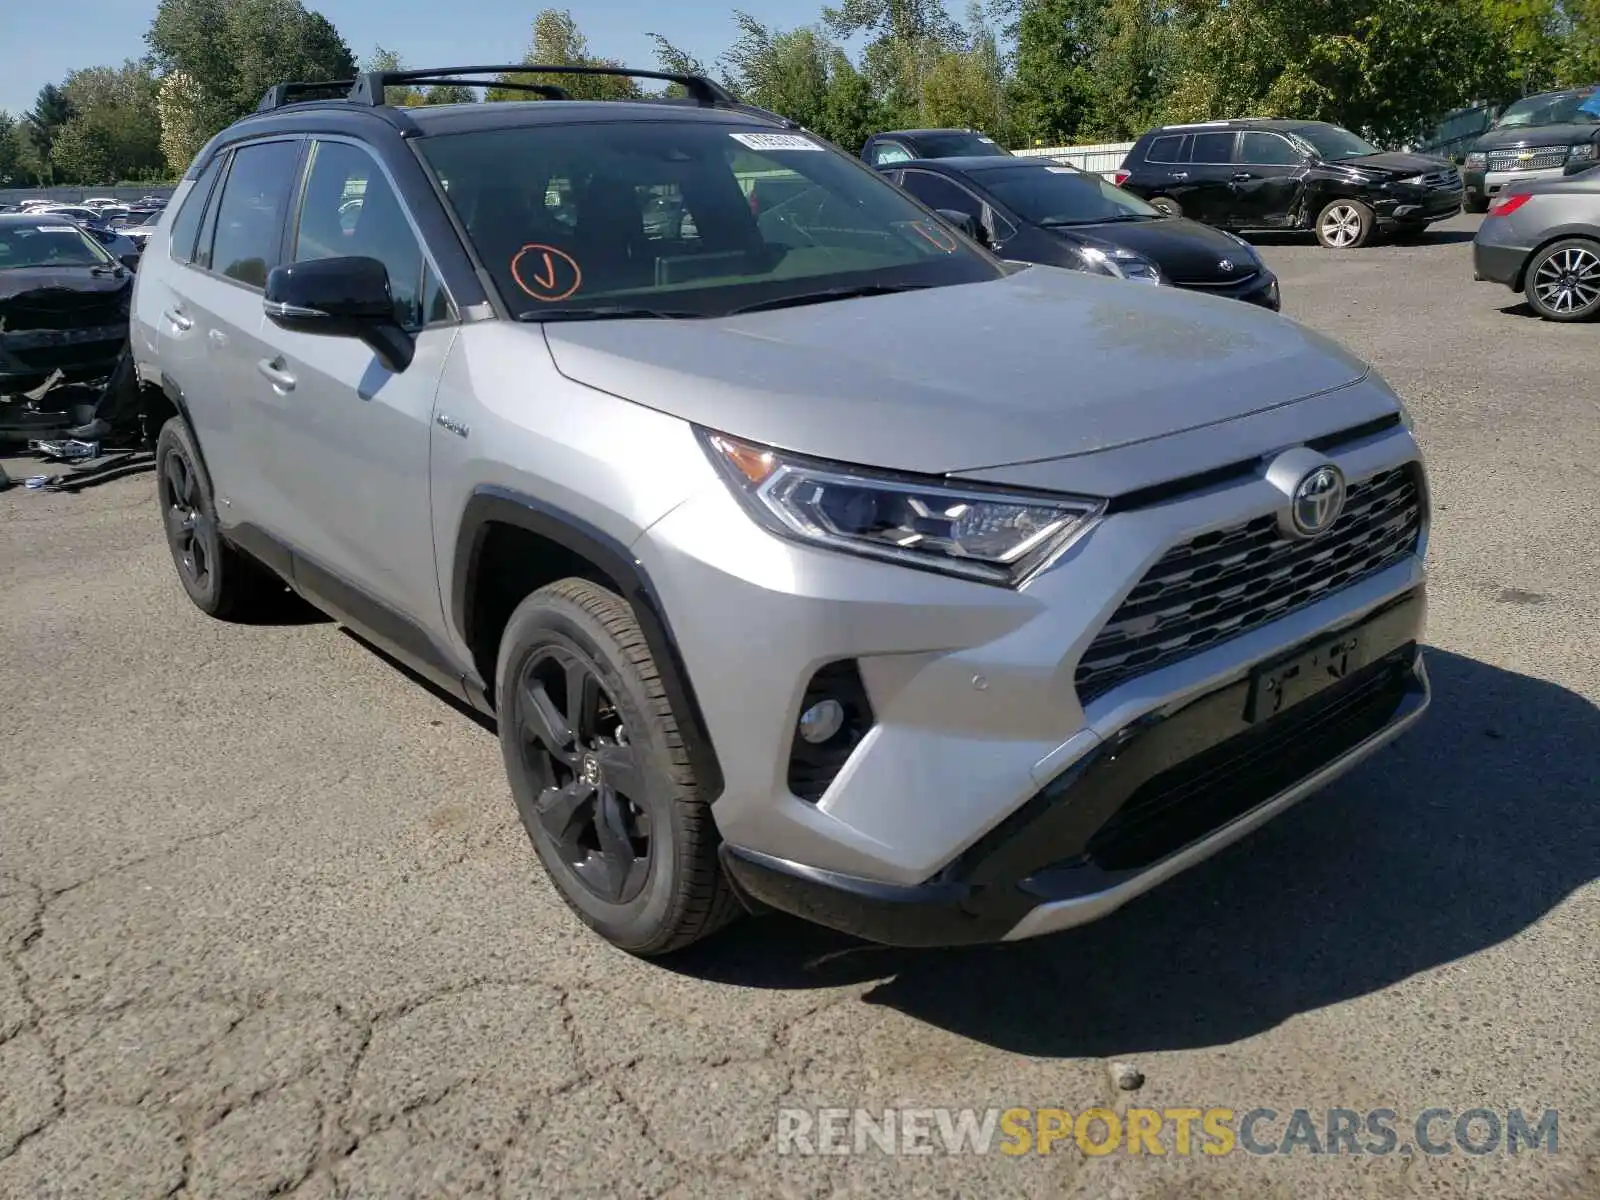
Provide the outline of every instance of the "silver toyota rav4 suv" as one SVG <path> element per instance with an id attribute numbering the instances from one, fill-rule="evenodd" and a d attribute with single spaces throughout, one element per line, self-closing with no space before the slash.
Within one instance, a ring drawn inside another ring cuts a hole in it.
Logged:
<path id="1" fill-rule="evenodd" d="M 202 150 L 169 206 L 138 275 L 132 340 L 149 415 L 160 421 L 158 499 L 182 587 L 205 613 L 241 620 L 297 593 L 497 722 L 513 798 L 536 852 L 566 903 L 602 936 L 638 955 L 681 948 L 746 911 L 780 910 L 882 943 L 934 945 L 1026 938 L 1096 919 L 1243 836 L 1380 748 L 1421 716 L 1429 697 L 1421 654 L 1428 488 L 1406 410 L 1377 374 L 1326 339 L 1256 307 L 1049 267 L 1004 264 L 849 155 L 696 76 L 674 76 L 681 98 L 583 103 L 544 83 L 538 101 L 399 108 L 383 103 L 386 85 L 479 79 L 515 67 L 363 75 L 322 99 L 312 85 L 282 85 Z"/>

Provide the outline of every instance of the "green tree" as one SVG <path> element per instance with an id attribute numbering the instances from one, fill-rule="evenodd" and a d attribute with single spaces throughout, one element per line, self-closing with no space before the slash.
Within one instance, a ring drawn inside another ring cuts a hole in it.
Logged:
<path id="1" fill-rule="evenodd" d="M 821 130 L 829 89 L 829 63 L 834 46 L 818 29 L 806 28 L 784 31 L 773 29 L 742 10 L 733 14 L 740 35 L 721 58 L 724 76 L 731 89 L 745 101 L 789 118 L 807 128 Z"/>
<path id="2" fill-rule="evenodd" d="M 424 105 L 471 103 L 476 101 L 476 96 L 472 88 L 456 85 L 435 85 L 427 89 L 423 99 Z"/>
<path id="3" fill-rule="evenodd" d="M 1035 143 L 1058 144 L 1074 141 L 1093 108 L 1096 89 L 1094 70 L 1095 55 L 1103 37 L 1104 0 L 1028 0 L 1022 6 L 1016 22 L 1013 97 L 1018 125 L 1027 140 Z"/>
<path id="4" fill-rule="evenodd" d="M 22 152 L 20 140 L 23 125 L 8 112 L 0 109 L 0 187 L 32 182 L 23 178 Z"/>
<path id="5" fill-rule="evenodd" d="M 161 125 L 158 104 L 158 84 L 145 64 L 129 60 L 120 67 L 93 67 L 70 72 L 61 88 L 75 115 L 58 131 L 51 152 L 51 162 L 62 178 L 84 183 L 107 183 L 122 179 L 154 179 L 166 174 L 161 142 Z"/>
<path id="6" fill-rule="evenodd" d="M 941 127 L 975 128 L 1005 142 L 1012 140 L 1005 70 L 995 36 L 975 3 L 968 13 L 967 44 L 963 49 L 941 51 L 933 61 L 922 83 L 922 112 L 930 124 Z"/>
<path id="7" fill-rule="evenodd" d="M 171 177 L 180 177 L 210 137 L 201 110 L 203 98 L 194 82 L 183 71 L 171 71 L 161 78 L 158 89 L 157 107 L 160 123 L 160 147 Z"/>
<path id="8" fill-rule="evenodd" d="M 827 58 L 828 83 L 821 114 L 817 118 L 816 131 L 850 153 L 858 155 L 868 135 L 882 128 L 880 110 L 869 81 L 856 67 L 842 49 L 836 46 L 831 48 Z"/>
<path id="9" fill-rule="evenodd" d="M 531 44 L 522 61 L 530 65 L 620 67 L 616 60 L 590 55 L 586 39 L 568 10 L 545 9 L 538 14 L 533 23 Z M 615 100 L 638 99 L 643 94 L 636 80 L 623 76 L 586 76 L 555 73 L 517 72 L 507 77 L 512 82 L 553 84 L 562 88 L 574 99 L 593 100 Z M 533 99 L 532 94 L 512 89 L 491 87 L 485 98 L 492 101 Z"/>
<path id="10" fill-rule="evenodd" d="M 299 0 L 161 0 L 146 38 L 154 63 L 165 72 L 182 71 L 192 87 L 195 120 L 208 137 L 254 109 L 267 89 L 280 82 L 348 79 L 355 75 L 355 58 L 335 27 L 321 14 L 306 8 Z"/>
<path id="11" fill-rule="evenodd" d="M 837 7 L 824 7 L 822 16 L 827 31 L 840 38 L 865 36 L 869 39 L 863 53 L 863 67 L 891 120 L 925 120 L 923 82 L 945 53 L 962 47 L 964 32 L 937 0 L 845 0 Z"/>
<path id="12" fill-rule="evenodd" d="M 70 100 L 62 89 L 53 84 L 46 84 L 37 95 L 35 105 L 24 117 L 30 162 L 34 164 L 36 177 L 47 183 L 54 179 L 51 158 L 54 142 L 59 133 L 76 114 Z"/>

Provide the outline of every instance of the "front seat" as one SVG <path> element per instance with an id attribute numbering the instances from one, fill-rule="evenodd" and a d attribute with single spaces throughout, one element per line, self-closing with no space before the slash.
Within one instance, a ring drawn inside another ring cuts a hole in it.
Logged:
<path id="1" fill-rule="evenodd" d="M 601 291 L 647 286 L 655 281 L 655 257 L 644 228 L 643 206 L 636 187 L 607 176 L 598 175 L 591 178 L 577 195 L 577 222 L 573 237 L 573 252 L 582 269 L 586 283 Z"/>

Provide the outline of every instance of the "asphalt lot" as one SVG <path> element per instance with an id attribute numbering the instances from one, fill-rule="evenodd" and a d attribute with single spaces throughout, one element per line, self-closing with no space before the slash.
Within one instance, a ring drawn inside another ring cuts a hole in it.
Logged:
<path id="1" fill-rule="evenodd" d="M 247 629 L 207 621 L 184 600 L 161 541 L 149 475 L 70 496 L 9 491 L 0 504 L 0 1197 L 579 1195 L 688 1197 L 869 1194 L 1012 1197 L 1600 1197 L 1600 570 L 1600 326 L 1556 327 L 1522 315 L 1509 291 L 1472 281 L 1466 216 L 1414 244 L 1336 253 L 1285 240 L 1263 250 L 1285 283 L 1286 311 L 1368 357 L 1409 401 L 1430 458 L 1435 501 L 1430 628 L 1435 706 L 1421 727 L 1370 764 L 1235 848 L 1096 926 L 1025 945 L 934 954 L 871 949 L 779 919 L 749 923 L 669 966 L 634 961 L 581 932 L 541 876 L 510 804 L 494 736 L 326 621 Z M 1276 1141 L 1292 1109 L 1396 1109 L 1402 1143 L 1425 1108 L 1560 1111 L 1556 1153 L 1193 1155 L 1084 1155 L 1066 1138 L 1049 1155 L 779 1156 L 772 1140 L 779 1107 L 1274 1108 L 1257 1141 Z M 1136 1064 L 1143 1088 L 1118 1092 L 1111 1064 Z"/>

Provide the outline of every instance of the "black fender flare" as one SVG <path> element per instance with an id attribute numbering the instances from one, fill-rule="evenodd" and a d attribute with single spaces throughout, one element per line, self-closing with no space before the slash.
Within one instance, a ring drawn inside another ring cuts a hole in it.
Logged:
<path id="1" fill-rule="evenodd" d="M 464 508 L 458 530 L 450 585 L 451 615 L 456 632 L 467 647 L 475 646 L 472 599 L 484 544 L 491 525 L 500 524 L 519 528 L 555 543 L 588 560 L 613 581 L 634 612 L 658 670 L 703 797 L 709 802 L 720 795 L 725 783 L 706 723 L 662 602 L 644 567 L 623 543 L 579 517 L 523 493 L 486 484 L 475 489 Z"/>

